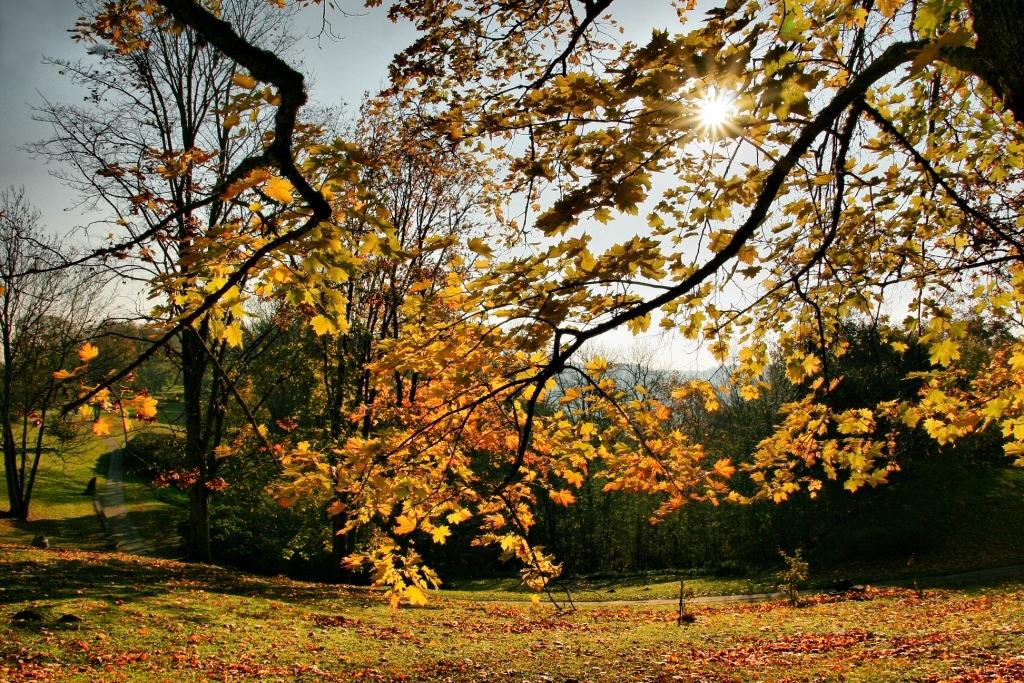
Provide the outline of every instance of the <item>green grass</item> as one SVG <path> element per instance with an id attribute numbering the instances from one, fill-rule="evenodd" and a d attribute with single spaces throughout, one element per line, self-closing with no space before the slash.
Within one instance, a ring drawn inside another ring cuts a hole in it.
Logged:
<path id="1" fill-rule="evenodd" d="M 725 578 L 668 572 L 657 572 L 640 575 L 600 578 L 577 577 L 557 581 L 551 585 L 551 593 L 561 602 L 567 589 L 573 601 L 587 602 L 662 600 L 678 598 L 681 577 L 687 594 L 695 597 L 772 592 L 776 590 L 773 577 L 767 575 L 745 578 Z M 452 581 L 442 589 L 441 594 L 448 598 L 488 601 L 531 601 L 533 593 L 516 578 L 496 578 Z"/>
<path id="2" fill-rule="evenodd" d="M 90 479 L 96 475 L 98 490 L 105 485 L 105 472 L 96 472 L 95 467 L 98 458 L 107 448 L 100 440 L 93 440 L 78 452 L 61 457 L 53 453 L 43 453 L 34 487 L 27 521 L 0 519 L 0 541 L 28 544 L 37 533 L 46 536 L 53 548 L 103 549 L 108 543 L 93 507 L 92 497 L 83 493 Z M 0 470 L 0 488 L 6 495 L 6 481 L 4 475 Z"/>
<path id="3" fill-rule="evenodd" d="M 74 681 L 228 680 L 235 681 L 629 681 L 838 680 L 855 681 L 1022 680 L 1024 665 L 1024 583 L 978 585 L 966 590 L 933 590 L 921 595 L 902 589 L 875 590 L 855 601 L 820 597 L 797 609 L 781 603 L 700 606 L 692 611 L 696 622 L 679 627 L 671 605 L 589 605 L 572 612 L 556 612 L 550 605 L 502 604 L 436 599 L 425 608 L 390 611 L 381 599 L 363 590 L 250 576 L 211 567 L 193 567 L 172 561 L 70 551 L 42 551 L 0 546 L 0 631 L 0 678 L 16 682 L 41 680 Z M 43 617 L 38 623 L 13 626 L 10 616 L 29 607 Z M 65 613 L 82 618 L 79 625 L 62 626 L 58 620 Z"/>
<path id="4" fill-rule="evenodd" d="M 94 475 L 97 480 L 97 491 L 102 493 L 107 481 L 110 445 L 105 439 L 91 438 L 76 453 L 60 457 L 51 453 L 44 453 L 35 484 L 27 521 L 0 519 L 0 542 L 27 544 L 37 535 L 45 535 L 53 548 L 95 550 L 107 549 L 110 543 L 94 510 L 92 496 L 83 494 L 88 482 Z M 161 557 L 172 557 L 178 554 L 182 540 L 177 532 L 178 521 L 184 517 L 184 495 L 177 491 L 157 490 L 142 479 L 125 474 L 123 491 L 132 524 L 140 534 L 151 542 L 154 554 Z M 123 434 L 113 434 L 111 439 L 123 445 Z M 0 470 L 0 485 L 6 492 L 4 476 Z M 143 429 L 167 429 L 160 425 Z"/>

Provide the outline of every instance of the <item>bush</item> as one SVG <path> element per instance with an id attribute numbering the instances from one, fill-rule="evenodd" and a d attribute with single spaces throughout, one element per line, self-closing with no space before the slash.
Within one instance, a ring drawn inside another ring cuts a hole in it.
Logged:
<path id="1" fill-rule="evenodd" d="M 807 580 L 809 575 L 809 565 L 803 558 L 801 549 L 797 549 L 792 556 L 780 550 L 780 554 L 786 566 L 776 573 L 777 585 L 786 594 L 791 605 L 799 605 L 799 590 Z"/>
<path id="2" fill-rule="evenodd" d="M 158 476 L 181 467 L 184 461 L 184 445 L 181 439 L 172 433 L 144 432 L 133 437 L 129 440 L 125 449 L 124 467 L 126 472 L 152 481 Z"/>
<path id="3" fill-rule="evenodd" d="M 328 579 L 338 573 L 330 558 L 331 524 L 326 514 L 326 497 L 309 496 L 290 508 L 282 508 L 267 491 L 278 480 L 279 470 L 277 463 L 265 454 L 249 453 L 235 456 L 222 461 L 218 474 L 228 482 L 228 487 L 210 502 L 210 532 L 215 560 L 224 562 L 245 570 L 263 574 L 285 573 L 294 577 Z"/>

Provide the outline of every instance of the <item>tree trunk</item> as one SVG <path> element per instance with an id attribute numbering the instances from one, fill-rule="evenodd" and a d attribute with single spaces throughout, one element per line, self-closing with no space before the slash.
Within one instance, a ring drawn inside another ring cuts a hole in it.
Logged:
<path id="1" fill-rule="evenodd" d="M 185 466 L 197 474 L 195 483 L 189 488 L 189 528 L 186 557 L 190 560 L 202 562 L 212 562 L 209 525 L 209 492 L 206 487 L 207 477 L 205 453 L 205 440 L 203 436 L 202 386 L 207 362 L 205 351 L 200 337 L 201 331 L 186 329 L 181 335 L 181 349 L 185 430 Z"/>
<path id="2" fill-rule="evenodd" d="M 1024 121 L 1024 24 L 1024 0 L 972 0 L 970 4 L 977 41 L 973 53 L 974 68 L 968 67 L 984 79 L 1020 123 Z"/>
<path id="3" fill-rule="evenodd" d="M 187 558 L 191 560 L 208 563 L 212 561 L 209 520 L 209 493 L 204 481 L 197 481 L 189 490 L 189 525 Z"/>
<path id="4" fill-rule="evenodd" d="M 23 520 L 27 519 L 28 511 L 22 493 L 21 480 L 18 473 L 16 444 L 9 420 L 4 420 L 3 427 L 3 442 L 5 477 L 7 486 L 9 506 L 5 516 Z"/>

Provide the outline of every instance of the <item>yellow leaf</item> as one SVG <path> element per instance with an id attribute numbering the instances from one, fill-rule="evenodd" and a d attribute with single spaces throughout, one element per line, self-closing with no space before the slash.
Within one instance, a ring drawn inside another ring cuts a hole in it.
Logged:
<path id="1" fill-rule="evenodd" d="M 571 470 L 564 472 L 563 477 L 568 483 L 574 486 L 578 489 L 581 488 L 584 482 L 584 478 L 582 474 Z"/>
<path id="2" fill-rule="evenodd" d="M 593 376 L 598 376 L 603 374 L 608 371 L 609 366 L 607 361 L 599 356 L 596 356 L 585 364 L 585 368 L 588 373 Z"/>
<path id="3" fill-rule="evenodd" d="M 760 391 L 755 385 L 744 385 L 739 389 L 740 396 L 745 400 L 749 401 L 758 399 L 760 396 Z"/>
<path id="4" fill-rule="evenodd" d="M 415 518 L 405 514 L 401 514 L 396 519 L 396 525 L 393 532 L 398 535 L 404 535 L 412 533 L 417 528 L 417 521 Z"/>
<path id="5" fill-rule="evenodd" d="M 933 365 L 940 365 L 947 367 L 955 360 L 960 359 L 960 355 L 959 345 L 951 339 L 947 338 L 934 344 L 930 348 L 930 360 Z"/>
<path id="6" fill-rule="evenodd" d="M 139 396 L 135 402 L 135 414 L 138 419 L 151 419 L 156 417 L 158 401 L 157 399 L 149 396 Z"/>
<path id="7" fill-rule="evenodd" d="M 535 594 L 531 596 L 531 601 L 532 605 L 537 606 L 540 604 L 541 599 L 540 595 Z"/>
<path id="8" fill-rule="evenodd" d="M 269 197 L 282 204 L 289 204 L 292 200 L 294 187 L 290 181 L 284 178 L 274 176 L 270 178 L 264 183 L 263 188 L 264 193 Z"/>
<path id="9" fill-rule="evenodd" d="M 240 324 L 234 323 L 223 330 L 222 339 L 230 346 L 236 348 L 241 346 L 242 340 L 242 330 Z"/>
<path id="10" fill-rule="evenodd" d="M 427 604 L 426 594 L 418 587 L 413 585 L 409 585 L 403 591 L 403 595 L 409 602 L 412 606 L 422 606 Z"/>
<path id="11" fill-rule="evenodd" d="M 713 252 L 720 252 L 729 244 L 733 237 L 733 231 L 712 231 L 708 247 Z"/>
<path id="12" fill-rule="evenodd" d="M 443 525 L 432 528 L 431 535 L 434 542 L 441 545 L 445 544 L 446 540 L 451 534 L 449 527 L 444 525 Z"/>
<path id="13" fill-rule="evenodd" d="M 493 253 L 490 247 L 480 238 L 472 238 L 466 243 L 470 250 L 482 256 L 490 257 Z"/>
<path id="14" fill-rule="evenodd" d="M 448 514 L 446 518 L 449 523 L 454 524 L 458 524 L 471 518 L 473 513 L 466 509 L 461 509 Z"/>
<path id="15" fill-rule="evenodd" d="M 819 357 L 812 353 L 810 353 L 805 356 L 802 363 L 804 372 L 807 377 L 813 376 L 821 370 L 821 361 Z"/>
<path id="16" fill-rule="evenodd" d="M 364 255 L 375 255 L 380 253 L 380 240 L 376 233 L 372 232 L 367 232 L 361 240 L 360 253 Z"/>
<path id="17" fill-rule="evenodd" d="M 55 381 L 62 381 L 67 379 L 74 374 L 64 369 L 60 369 L 60 370 L 53 372 L 52 376 Z"/>
<path id="18" fill-rule="evenodd" d="M 99 353 L 98 348 L 86 341 L 78 350 L 78 355 L 82 363 L 86 363 L 97 357 Z"/>
<path id="19" fill-rule="evenodd" d="M 239 87 L 246 89 L 251 89 L 255 87 L 257 83 L 256 79 L 247 74 L 237 73 L 232 76 L 232 83 Z"/>
<path id="20" fill-rule="evenodd" d="M 313 329 L 316 335 L 321 336 L 329 334 L 332 335 L 337 333 L 337 327 L 332 321 L 323 315 L 317 315 L 310 321 Z"/>
<path id="21" fill-rule="evenodd" d="M 92 432 L 97 436 L 104 436 L 110 434 L 110 425 L 106 418 L 101 418 L 92 424 Z"/>
<path id="22" fill-rule="evenodd" d="M 224 118 L 223 123 L 224 128 L 229 129 L 236 126 L 240 124 L 240 118 L 237 113 L 233 113 L 228 115 Z"/>
<path id="23" fill-rule="evenodd" d="M 754 247 L 747 245 L 743 245 L 738 252 L 738 259 L 739 261 L 748 265 L 753 265 L 757 258 L 757 251 Z"/>

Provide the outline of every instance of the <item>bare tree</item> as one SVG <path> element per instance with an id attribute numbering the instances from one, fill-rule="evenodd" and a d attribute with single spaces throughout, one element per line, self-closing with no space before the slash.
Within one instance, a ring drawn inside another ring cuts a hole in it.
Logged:
<path id="1" fill-rule="evenodd" d="M 44 234 L 39 223 L 40 214 L 30 204 L 23 191 L 7 188 L 0 195 L 0 341 L 3 355 L 2 382 L 0 389 L 0 414 L 9 517 L 27 519 L 38 468 L 43 454 L 53 443 L 65 442 L 75 431 L 55 409 L 64 401 L 63 384 L 52 374 L 61 368 L 77 365 L 75 350 L 93 331 L 102 282 L 91 272 L 82 268 L 50 268 L 66 261 L 56 243 Z"/>
<path id="2" fill-rule="evenodd" d="M 190 309 L 191 301 L 217 280 L 217 273 L 196 271 L 195 265 L 219 249 L 224 259 L 241 258 L 243 248 L 226 237 L 254 221 L 272 233 L 276 211 L 222 199 L 220 189 L 236 162 L 260 150 L 272 121 L 259 105 L 261 93 L 250 92 L 252 117 L 243 122 L 228 110 L 243 74 L 235 63 L 189 28 L 174 32 L 150 27 L 141 43 L 124 50 L 94 48 L 92 62 L 54 62 L 61 72 L 91 92 L 85 106 L 48 103 L 39 110 L 39 118 L 53 126 L 53 137 L 34 146 L 36 152 L 60 163 L 59 177 L 80 193 L 83 202 L 104 214 L 112 234 L 128 237 L 96 253 L 103 266 L 128 279 L 149 285 L 158 303 L 150 318 L 157 323 L 175 323 Z M 188 554 L 191 559 L 210 561 L 209 518 L 210 482 L 217 478 L 218 460 L 212 453 L 225 437 L 227 406 L 233 395 L 232 380 L 222 368 L 229 346 L 222 331 L 228 318 L 204 314 L 190 325 L 175 327 L 183 387 L 185 435 L 185 468 L 189 474 L 190 522 Z M 262 0 L 229 0 L 218 4 L 219 16 L 249 42 L 279 53 L 290 44 L 286 17 Z M 95 15 L 99 6 L 87 3 L 83 9 Z"/>

